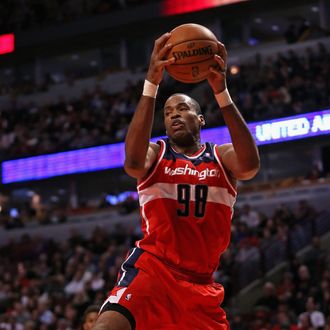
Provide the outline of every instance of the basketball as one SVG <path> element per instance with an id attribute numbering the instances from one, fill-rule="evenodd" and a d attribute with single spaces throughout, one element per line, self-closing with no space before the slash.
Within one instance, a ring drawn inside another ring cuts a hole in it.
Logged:
<path id="1" fill-rule="evenodd" d="M 181 82 L 188 83 L 197 83 L 205 79 L 208 75 L 210 66 L 216 66 L 217 64 L 214 59 L 214 54 L 218 53 L 217 37 L 207 28 L 198 24 L 189 23 L 178 26 L 171 31 L 171 36 L 167 42 L 172 44 L 171 50 L 167 56 L 167 58 L 175 57 L 175 62 L 174 63 L 166 67 L 168 74 L 173 78 Z"/>

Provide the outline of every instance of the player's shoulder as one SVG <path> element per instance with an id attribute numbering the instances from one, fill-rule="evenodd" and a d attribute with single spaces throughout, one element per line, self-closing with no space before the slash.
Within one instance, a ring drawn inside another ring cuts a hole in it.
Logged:
<path id="1" fill-rule="evenodd" d="M 233 147 L 232 143 L 225 143 L 227 144 L 216 145 L 216 147 L 217 151 L 220 156 L 221 157 L 229 151 L 233 150 Z"/>
<path id="2" fill-rule="evenodd" d="M 153 157 L 154 155 L 154 160 L 155 160 L 160 152 L 161 148 L 161 144 L 159 143 L 150 142 L 149 145 L 149 149 L 148 153 L 150 154 L 151 153 Z"/>
<path id="3" fill-rule="evenodd" d="M 149 145 L 150 148 L 154 151 L 158 153 L 161 147 L 159 143 L 150 142 Z"/>

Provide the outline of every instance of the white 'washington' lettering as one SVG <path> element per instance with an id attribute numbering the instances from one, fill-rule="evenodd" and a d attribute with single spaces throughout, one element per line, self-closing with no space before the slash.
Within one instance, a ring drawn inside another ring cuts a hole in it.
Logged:
<path id="1" fill-rule="evenodd" d="M 189 167 L 187 163 L 185 167 L 178 167 L 174 169 L 167 167 L 165 167 L 165 174 L 172 176 L 179 175 L 187 175 L 198 176 L 199 180 L 205 180 L 207 176 L 208 177 L 215 177 L 219 178 L 220 176 L 220 171 L 216 169 L 207 169 L 200 171 L 197 170 Z"/>

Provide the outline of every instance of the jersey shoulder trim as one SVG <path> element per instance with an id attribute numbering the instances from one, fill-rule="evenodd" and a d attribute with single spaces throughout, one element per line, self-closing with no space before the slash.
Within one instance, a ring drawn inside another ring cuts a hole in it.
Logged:
<path id="1" fill-rule="evenodd" d="M 166 144 L 164 140 L 158 140 L 160 141 L 156 142 L 160 144 L 160 150 L 158 154 L 153 167 L 150 173 L 138 183 L 137 187 L 138 191 L 141 187 L 143 185 L 152 177 L 156 170 L 159 164 L 163 158 L 166 148 Z"/>
<path id="2" fill-rule="evenodd" d="M 236 198 L 237 194 L 237 191 L 235 187 L 233 186 L 228 177 L 225 169 L 224 168 L 223 164 L 222 164 L 220 155 L 218 151 L 217 145 L 215 143 L 213 146 L 213 151 L 216 159 L 219 165 L 220 166 L 223 173 L 226 181 L 233 193 Z"/>

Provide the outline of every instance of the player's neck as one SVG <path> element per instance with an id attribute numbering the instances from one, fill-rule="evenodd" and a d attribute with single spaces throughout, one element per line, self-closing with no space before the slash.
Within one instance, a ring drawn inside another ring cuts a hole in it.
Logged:
<path id="1" fill-rule="evenodd" d="M 200 150 L 202 146 L 200 142 L 201 141 L 196 141 L 196 143 L 192 145 L 186 146 L 179 145 L 172 143 L 171 142 L 171 147 L 178 153 L 184 154 L 188 156 L 191 156 L 195 154 Z"/>

